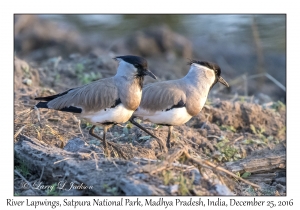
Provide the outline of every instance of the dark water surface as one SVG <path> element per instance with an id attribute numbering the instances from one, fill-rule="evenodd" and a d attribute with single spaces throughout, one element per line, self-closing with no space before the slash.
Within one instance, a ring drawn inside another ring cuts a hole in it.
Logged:
<path id="1" fill-rule="evenodd" d="M 234 42 L 235 46 L 243 45 L 245 44 L 252 45 L 254 40 L 253 33 L 253 27 L 254 21 L 257 28 L 263 48 L 267 51 L 276 51 L 285 53 L 286 36 L 285 32 L 286 28 L 286 15 L 193 15 L 122 15 L 118 14 L 114 15 L 99 15 L 87 14 L 85 15 L 40 15 L 41 18 L 51 19 L 58 21 L 62 24 L 68 25 L 76 28 L 83 33 L 96 33 L 100 36 L 115 38 L 128 35 L 135 31 L 144 29 L 153 26 L 161 25 L 163 24 L 168 26 L 173 30 L 189 38 L 194 42 L 201 39 L 214 43 L 228 42 L 227 44 Z"/>
<path id="2" fill-rule="evenodd" d="M 286 84 L 286 15 L 282 14 L 265 15 L 257 14 L 253 15 L 249 14 L 236 14 L 232 15 L 224 14 L 211 14 L 199 15 L 195 14 L 169 15 L 157 15 L 145 14 L 135 15 L 113 14 L 84 14 L 86 15 L 60 14 L 50 15 L 38 15 L 39 18 L 54 21 L 63 29 L 70 29 L 77 31 L 80 36 L 84 37 L 84 44 L 89 43 L 92 48 L 98 47 L 109 54 L 109 49 L 121 40 L 123 40 L 133 35 L 139 31 L 160 26 L 166 26 L 172 31 L 189 40 L 192 46 L 193 53 L 192 58 L 211 61 L 218 63 L 224 70 L 225 77 L 234 80 L 245 75 L 248 79 L 249 95 L 261 92 L 268 95 L 277 96 L 273 99 L 285 101 L 286 92 L 272 81 L 266 77 L 262 79 L 252 75 L 263 74 L 267 74 L 276 80 L 284 87 Z M 168 62 L 167 59 L 158 57 L 153 60 L 158 62 Z M 65 48 L 74 45 L 71 43 L 61 47 Z M 33 44 L 38 43 L 34 38 Z M 186 59 L 183 55 L 179 59 Z M 267 86 L 256 85 L 261 83 Z M 36 50 L 36 53 L 40 53 L 40 50 Z M 39 49 L 44 49 L 38 45 Z M 238 90 L 238 83 L 236 87 Z"/>

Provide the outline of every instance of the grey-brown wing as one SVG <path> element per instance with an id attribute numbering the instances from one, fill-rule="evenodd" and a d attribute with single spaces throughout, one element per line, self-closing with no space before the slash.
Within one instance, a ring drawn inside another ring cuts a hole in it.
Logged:
<path id="1" fill-rule="evenodd" d="M 182 89 L 179 82 L 173 81 L 166 81 L 164 82 L 153 83 L 149 85 L 148 85 L 143 88 L 142 99 L 140 106 L 141 107 L 148 110 L 152 111 L 161 110 L 165 110 L 177 107 L 181 107 L 185 106 L 186 101 L 186 97 L 185 93 Z"/>
<path id="2" fill-rule="evenodd" d="M 118 91 L 116 86 L 114 85 L 113 78 L 105 78 L 80 87 L 69 90 L 67 93 L 51 100 L 47 103 L 48 108 L 64 111 L 65 108 L 72 107 L 79 108 L 86 112 L 92 111 L 96 111 L 114 106 L 119 102 Z"/>

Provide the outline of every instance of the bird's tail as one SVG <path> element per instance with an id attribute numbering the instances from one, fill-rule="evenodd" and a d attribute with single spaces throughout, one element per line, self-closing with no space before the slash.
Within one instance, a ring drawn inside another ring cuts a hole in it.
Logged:
<path id="1" fill-rule="evenodd" d="M 37 108 L 49 108 L 47 104 L 49 102 L 40 102 L 34 106 Z"/>

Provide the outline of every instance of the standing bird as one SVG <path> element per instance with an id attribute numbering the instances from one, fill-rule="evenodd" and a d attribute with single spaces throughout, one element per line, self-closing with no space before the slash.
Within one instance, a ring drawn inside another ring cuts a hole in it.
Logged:
<path id="1" fill-rule="evenodd" d="M 108 128 L 115 124 L 127 122 L 139 105 L 141 101 L 144 76 L 148 75 L 155 79 L 157 77 L 148 69 L 148 65 L 146 59 L 137 56 L 129 55 L 124 56 L 119 56 L 115 58 L 119 63 L 116 75 L 112 77 L 101 79 L 80 87 L 73 88 L 59 94 L 45 97 L 38 97 L 34 100 L 43 100 L 36 105 L 37 108 L 42 108 L 53 109 L 61 111 L 74 113 L 80 117 L 85 119 L 93 124 L 92 128 L 89 130 L 89 134 L 97 138 L 102 141 L 106 154 L 108 154 L 106 135 Z M 96 125 L 103 125 L 103 139 L 95 134 L 94 131 Z M 109 144 L 113 146 L 110 142 Z"/>
<path id="2" fill-rule="evenodd" d="M 229 87 L 228 83 L 221 77 L 221 70 L 218 65 L 210 62 L 202 61 L 192 60 L 188 63 L 190 66 L 190 70 L 186 76 L 180 79 L 160 82 L 150 84 L 144 87 L 141 104 L 135 112 L 130 120 L 130 122 L 142 129 L 153 137 L 159 138 L 152 134 L 136 122 L 134 120 L 135 116 L 143 120 L 152 122 L 159 125 L 164 125 L 169 127 L 167 142 L 167 147 L 170 148 L 170 140 L 173 128 L 173 126 L 184 124 L 201 111 L 206 101 L 210 89 L 218 82 L 219 82 L 227 87 Z"/>

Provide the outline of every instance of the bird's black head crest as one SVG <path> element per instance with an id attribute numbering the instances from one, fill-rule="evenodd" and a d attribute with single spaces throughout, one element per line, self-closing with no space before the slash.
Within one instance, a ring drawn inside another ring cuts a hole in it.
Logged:
<path id="1" fill-rule="evenodd" d="M 205 61 L 190 60 L 188 63 L 188 65 L 192 65 L 193 63 L 201 65 L 206 67 L 214 71 L 216 76 L 219 77 L 221 74 L 221 67 L 220 69 L 219 65 L 216 64 L 211 62 Z"/>
<path id="2" fill-rule="evenodd" d="M 148 68 L 147 60 L 141 57 L 137 56 L 129 55 L 125 55 L 127 56 L 119 56 L 114 59 L 121 59 L 126 62 L 132 64 L 137 70 L 137 72 L 135 74 L 136 79 L 139 81 L 140 82 L 138 82 L 141 88 L 142 89 L 144 77 L 145 76 L 147 75 L 155 79 L 156 79 L 156 77 Z"/>
<path id="3" fill-rule="evenodd" d="M 214 71 L 215 75 L 215 79 L 213 83 L 210 88 L 210 89 L 218 82 L 219 82 L 224 85 L 224 86 L 229 87 L 229 85 L 221 76 L 221 68 L 216 64 L 211 62 L 205 61 L 190 60 L 188 63 L 190 65 L 192 65 L 194 63 L 199 65 L 204 66 Z"/>
<path id="4" fill-rule="evenodd" d="M 147 60 L 141 57 L 137 56 L 130 55 L 127 55 L 123 56 L 119 56 L 114 59 L 118 59 L 117 58 L 124 60 L 124 61 L 133 65 L 139 70 L 139 69 L 144 70 L 148 68 Z"/>

